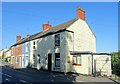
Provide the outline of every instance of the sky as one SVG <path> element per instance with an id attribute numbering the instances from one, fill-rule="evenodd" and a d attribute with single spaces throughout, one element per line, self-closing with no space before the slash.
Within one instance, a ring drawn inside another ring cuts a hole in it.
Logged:
<path id="1" fill-rule="evenodd" d="M 76 10 L 78 6 L 82 7 L 83 9 L 86 13 L 86 21 L 94 33 L 96 37 L 96 39 L 97 45 L 96 43 L 97 48 L 97 52 L 114 52 L 118 51 L 118 3 L 116 2 L 3 2 L 2 5 L 2 48 L 8 48 L 16 42 L 16 36 L 22 36 L 22 38 L 26 36 L 28 34 L 34 34 L 42 31 L 42 24 L 46 24 L 49 20 L 52 26 L 55 26 L 62 23 L 70 20 L 76 18 Z"/>

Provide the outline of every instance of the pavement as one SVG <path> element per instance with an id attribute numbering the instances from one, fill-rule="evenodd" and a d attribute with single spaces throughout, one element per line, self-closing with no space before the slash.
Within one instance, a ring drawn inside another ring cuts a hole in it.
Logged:
<path id="1" fill-rule="evenodd" d="M 15 83 L 31 83 L 29 84 L 38 83 L 58 83 L 65 82 L 71 84 L 69 83 L 74 84 L 75 82 L 75 84 L 79 82 L 86 84 L 98 84 L 100 83 L 105 84 L 109 83 L 107 84 L 116 84 L 116 83 L 108 78 L 98 77 L 85 76 L 76 74 L 70 74 L 72 73 L 66 74 L 53 72 L 41 70 L 31 69 L 33 68 L 18 69 L 14 69 L 10 67 L 9 68 L 9 64 L 1 62 L 0 63 L 0 69 L 1 67 L 0 75 L 1 75 L 0 79 L 2 79 L 2 84 Z"/>

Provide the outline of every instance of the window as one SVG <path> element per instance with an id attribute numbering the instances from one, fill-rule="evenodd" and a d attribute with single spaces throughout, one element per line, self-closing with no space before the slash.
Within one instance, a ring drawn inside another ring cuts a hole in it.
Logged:
<path id="1" fill-rule="evenodd" d="M 28 51 L 28 42 L 26 45 L 26 49 L 25 49 L 27 53 Z"/>
<path id="2" fill-rule="evenodd" d="M 55 35 L 55 46 L 60 46 L 60 34 L 56 34 L 58 35 Z"/>
<path id="3" fill-rule="evenodd" d="M 56 67 L 60 67 L 60 53 L 55 53 L 55 65 Z"/>
<path id="4" fill-rule="evenodd" d="M 35 49 L 35 46 L 33 46 L 33 49 Z"/>
<path id="5" fill-rule="evenodd" d="M 16 59 L 16 63 L 20 62 L 19 61 L 17 56 Z"/>
<path id="6" fill-rule="evenodd" d="M 16 51 L 19 51 L 19 45 L 16 46 Z"/>
<path id="7" fill-rule="evenodd" d="M 30 59 L 28 57 L 28 56 L 26 56 L 26 60 Z"/>
<path id="8" fill-rule="evenodd" d="M 81 56 L 78 56 L 78 64 L 81 64 Z"/>
<path id="9" fill-rule="evenodd" d="M 73 58 L 73 63 L 76 64 L 77 62 L 77 57 L 75 55 Z"/>
<path id="10" fill-rule="evenodd" d="M 33 41 L 33 45 L 35 45 L 35 41 Z"/>
<path id="11" fill-rule="evenodd" d="M 80 65 L 81 67 L 81 56 L 79 55 L 73 55 L 73 65 Z"/>

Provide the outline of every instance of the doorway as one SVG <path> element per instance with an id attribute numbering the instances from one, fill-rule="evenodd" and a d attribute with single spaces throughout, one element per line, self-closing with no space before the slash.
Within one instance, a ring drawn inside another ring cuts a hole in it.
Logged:
<path id="1" fill-rule="evenodd" d="M 48 70 L 51 71 L 52 67 L 52 54 L 48 54 Z"/>

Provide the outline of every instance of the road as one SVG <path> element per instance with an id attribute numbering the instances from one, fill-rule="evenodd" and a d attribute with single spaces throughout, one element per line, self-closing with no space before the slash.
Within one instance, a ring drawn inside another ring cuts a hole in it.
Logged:
<path id="1" fill-rule="evenodd" d="M 25 69 L 14 69 L 8 66 L 7 67 L 5 63 L 1 63 L 3 64 L 0 64 L 1 65 L 0 68 L 2 68 L 2 71 L 0 71 L 0 75 L 2 76 L 2 82 L 3 84 L 6 83 L 32 83 L 30 84 L 35 83 L 44 83 L 42 82 L 46 83 L 50 82 L 52 83 L 57 82 L 61 83 L 59 82 L 68 82 L 73 84 L 77 82 L 87 82 L 84 84 L 93 84 L 94 81 L 94 84 L 96 84 L 100 82 L 111 84 L 117 84 L 115 83 L 111 80 L 110 80 L 107 78 L 94 77 L 88 76 L 83 76 L 75 74 L 65 74 L 52 72 L 46 71 L 41 71 L 43 70 L 37 71 L 39 70 L 29 68 Z"/>

